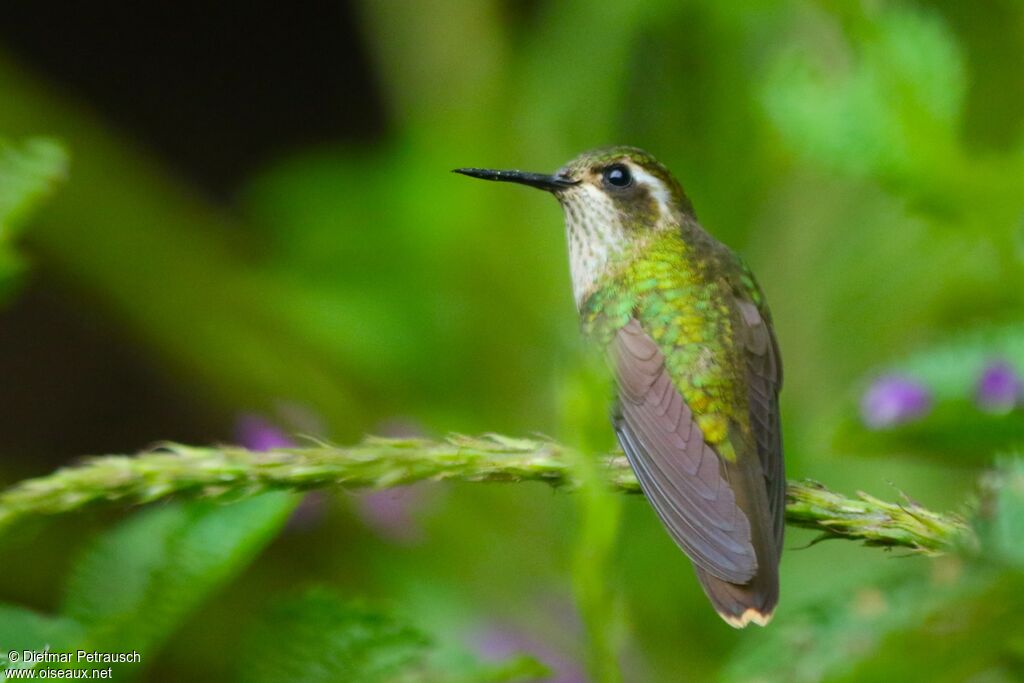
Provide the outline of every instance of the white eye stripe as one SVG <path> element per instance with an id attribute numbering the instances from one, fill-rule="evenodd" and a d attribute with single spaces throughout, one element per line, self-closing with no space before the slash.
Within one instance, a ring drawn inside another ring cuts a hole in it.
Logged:
<path id="1" fill-rule="evenodd" d="M 641 184 L 649 188 L 653 196 L 658 203 L 661 216 L 666 217 L 670 216 L 672 198 L 668 189 L 665 185 L 662 180 L 652 175 L 642 168 L 636 165 L 630 164 L 630 168 L 636 181 Z"/>

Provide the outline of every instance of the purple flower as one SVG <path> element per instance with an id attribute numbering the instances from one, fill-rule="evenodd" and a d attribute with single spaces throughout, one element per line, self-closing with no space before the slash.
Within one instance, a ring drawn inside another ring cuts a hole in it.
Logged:
<path id="1" fill-rule="evenodd" d="M 424 540 L 426 533 L 421 520 L 445 490 L 442 486 L 427 481 L 414 484 L 363 493 L 355 497 L 355 513 L 380 538 L 398 544 L 413 545 Z M 390 437 L 415 437 L 422 435 L 422 430 L 414 421 L 400 417 L 394 417 L 378 425 L 374 432 Z"/>
<path id="2" fill-rule="evenodd" d="M 546 633 L 541 633 L 533 626 L 501 620 L 494 620 L 478 624 L 469 637 L 469 642 L 484 660 L 499 661 L 521 654 L 531 655 L 551 669 L 553 676 L 549 680 L 553 683 L 585 683 L 588 679 L 582 667 L 577 645 L 583 634 L 583 626 L 575 605 L 560 591 L 552 594 L 545 591 L 533 597 L 523 597 L 530 604 L 536 603 L 541 621 L 551 629 Z"/>
<path id="3" fill-rule="evenodd" d="M 356 500 L 356 511 L 363 522 L 381 537 L 402 544 L 413 544 L 424 539 L 424 530 L 418 518 L 435 492 L 430 484 L 421 483 L 360 494 Z"/>
<path id="4" fill-rule="evenodd" d="M 871 429 L 884 429 L 914 421 L 928 413 L 931 407 L 931 396 L 929 391 L 917 381 L 907 377 L 895 375 L 886 375 L 875 380 L 865 393 L 861 401 L 861 415 L 866 426 Z"/>
<path id="5" fill-rule="evenodd" d="M 499 661 L 519 655 L 530 655 L 550 668 L 553 676 L 547 679 L 553 683 L 584 683 L 588 680 L 579 662 L 567 654 L 560 651 L 549 642 L 526 631 L 497 625 L 489 625 L 475 636 L 476 649 L 485 661 Z"/>
<path id="6" fill-rule="evenodd" d="M 235 438 L 238 444 L 252 451 L 263 452 L 270 451 L 274 449 L 295 446 L 294 441 L 281 429 L 271 422 L 257 415 L 241 415 L 236 421 Z M 314 491 L 306 494 L 292 513 L 286 525 L 288 531 L 302 531 L 314 528 L 322 521 L 327 507 L 325 497 L 321 492 Z"/>
<path id="7" fill-rule="evenodd" d="M 270 422 L 256 415 L 242 415 L 237 419 L 235 431 L 236 441 L 242 446 L 253 451 L 268 451 L 277 448 L 289 447 L 295 445 L 285 432 Z"/>
<path id="8" fill-rule="evenodd" d="M 976 400 L 980 409 L 990 413 L 1005 414 L 1012 410 L 1017 404 L 1022 394 L 1022 385 L 1021 378 L 1007 361 L 997 360 L 986 366 L 979 379 L 976 391 Z"/>

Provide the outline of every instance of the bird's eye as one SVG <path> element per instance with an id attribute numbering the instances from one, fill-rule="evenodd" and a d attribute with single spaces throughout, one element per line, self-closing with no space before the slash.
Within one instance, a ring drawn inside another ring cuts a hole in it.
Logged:
<path id="1" fill-rule="evenodd" d="M 615 164 L 605 169 L 603 173 L 603 180 L 606 185 L 616 188 L 625 188 L 631 185 L 633 181 L 632 175 L 627 166 L 620 164 Z"/>

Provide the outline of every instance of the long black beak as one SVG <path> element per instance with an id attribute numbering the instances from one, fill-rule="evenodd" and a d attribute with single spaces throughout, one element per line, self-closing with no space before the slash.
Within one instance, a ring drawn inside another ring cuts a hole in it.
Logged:
<path id="1" fill-rule="evenodd" d="M 544 190 L 554 192 L 576 185 L 579 181 L 555 174 L 551 175 L 525 172 L 516 170 L 499 170 L 472 168 L 460 168 L 453 171 L 457 173 L 472 177 L 488 180 L 517 183 Z"/>

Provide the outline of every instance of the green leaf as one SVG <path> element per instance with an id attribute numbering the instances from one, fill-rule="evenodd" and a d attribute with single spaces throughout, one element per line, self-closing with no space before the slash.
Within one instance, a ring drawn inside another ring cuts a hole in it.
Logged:
<path id="1" fill-rule="evenodd" d="M 95 649 L 154 651 L 194 608 L 247 565 L 280 528 L 299 499 L 292 493 L 273 492 L 228 505 L 203 502 L 155 507 L 135 516 L 99 538 L 74 567 L 67 586 L 63 612 L 87 627 L 83 644 Z"/>
<path id="2" fill-rule="evenodd" d="M 0 669 L 32 667 L 20 658 L 16 663 L 8 659 L 8 653 L 12 651 L 20 652 L 30 650 L 35 652 L 50 651 L 66 651 L 74 645 L 82 634 L 82 626 L 72 619 L 40 614 L 28 609 L 12 605 L 0 605 Z"/>
<path id="3" fill-rule="evenodd" d="M 956 336 L 947 341 L 912 355 L 896 365 L 892 369 L 918 379 L 926 385 L 938 401 L 973 398 L 978 380 L 986 366 L 994 360 L 1005 360 L 1019 369 L 1024 369 L 1024 324 L 1014 323 L 1001 326 L 979 328 Z"/>
<path id="4" fill-rule="evenodd" d="M 430 662 L 431 642 L 423 633 L 393 617 L 348 601 L 328 589 L 314 588 L 297 597 L 280 601 L 272 607 L 248 637 L 240 659 L 239 679 L 247 682 L 300 680 L 311 683 L 341 681 L 348 683 L 497 683 L 540 679 L 548 675 L 548 670 L 532 658 L 523 656 L 495 664 L 483 664 L 470 657 L 461 657 L 458 661 Z"/>
<path id="5" fill-rule="evenodd" d="M 989 462 L 994 451 L 1019 442 L 1024 430 L 1024 412 L 1019 408 L 1004 414 L 994 414 L 981 410 L 975 402 L 978 383 L 986 367 L 993 362 L 1006 362 L 1024 376 L 1024 325 L 1014 323 L 1000 326 L 986 327 L 959 334 L 944 342 L 918 352 L 873 373 L 872 378 L 884 374 L 895 374 L 915 380 L 928 390 L 932 398 L 932 408 L 927 415 L 916 421 L 879 431 L 871 431 L 862 424 L 853 401 L 847 407 L 848 417 L 839 425 L 838 438 L 844 447 L 869 452 L 911 451 L 936 456 L 951 455 L 962 461 L 973 464 Z M 858 395 L 866 391 L 871 378 L 866 378 L 858 388 Z"/>
<path id="6" fill-rule="evenodd" d="M 20 145 L 16 145 L 0 140 L 0 241 L 9 240 L 13 235 L 14 229 L 20 225 L 27 216 L 52 190 L 54 185 L 67 175 L 68 157 L 62 146 L 52 140 L 40 138 L 31 138 Z"/>
<path id="7" fill-rule="evenodd" d="M 1023 670 L 1021 629 L 1024 624 L 1024 596 L 1020 567 L 1024 565 L 1024 460 L 1006 459 L 984 479 L 985 489 L 977 526 L 982 543 L 981 551 L 964 557 L 947 556 L 922 565 L 892 569 L 872 582 L 816 600 L 772 626 L 762 638 L 742 646 L 725 671 L 724 681 L 907 681 L 1020 680 Z M 793 656 L 779 657 L 777 652 L 789 652 Z"/>
<path id="8" fill-rule="evenodd" d="M 861 661 L 871 658 L 883 647 L 887 637 L 918 625 L 960 601 L 983 594 L 992 585 L 993 573 L 979 570 L 957 558 L 947 558 L 907 571 L 891 571 L 876 577 L 875 581 L 845 590 L 837 590 L 824 598 L 807 604 L 802 610 L 792 611 L 754 639 L 746 640 L 720 677 L 724 682 L 759 681 L 765 682 L 810 683 L 848 675 Z M 885 677 L 880 679 L 866 678 L 855 680 L 908 680 Z M 924 575 L 923 569 L 931 570 L 930 575 Z"/>
<path id="9" fill-rule="evenodd" d="M 248 682 L 298 680 L 310 683 L 344 680 L 356 683 L 393 680 L 398 673 L 421 666 L 427 651 L 428 641 L 422 634 L 390 617 L 348 603 L 326 590 L 314 589 L 302 596 L 281 602 L 274 606 L 250 638 L 240 673 L 240 679 Z"/>
<path id="10" fill-rule="evenodd" d="M 779 56 L 764 83 L 762 98 L 766 111 L 788 145 L 804 157 L 850 174 L 875 174 L 886 179 L 915 183 L 930 175 L 929 164 L 956 147 L 955 134 L 966 85 L 964 59 L 952 34 L 938 16 L 899 5 L 887 5 L 876 13 L 850 21 L 845 28 L 850 45 L 822 44 L 823 38 L 838 29 L 819 16 L 822 24 L 802 48 L 791 49 Z"/>
<path id="11" fill-rule="evenodd" d="M 991 508 L 984 506 L 978 521 L 985 550 L 985 556 L 991 559 L 999 559 L 1018 568 L 1024 567 L 1024 475 L 1024 461 L 1020 457 L 1002 458 L 997 468 L 982 479 Z"/>
<path id="12" fill-rule="evenodd" d="M 48 139 L 32 138 L 19 145 L 13 144 L 0 140 L 0 297 L 9 289 L 12 280 L 22 268 L 22 262 L 10 246 L 19 228 L 27 217 L 52 190 L 55 184 L 66 176 L 68 160 L 66 152 L 58 143 Z"/>
<path id="13" fill-rule="evenodd" d="M 1021 540 L 1024 536 L 1024 461 L 1016 457 L 1002 459 L 998 467 L 983 478 L 983 500 L 976 524 L 983 544 L 980 554 L 962 568 L 973 575 L 973 586 L 967 590 L 951 591 L 941 588 L 939 592 L 948 596 L 934 610 L 906 623 L 904 627 L 887 635 L 879 645 L 853 663 L 839 680 L 854 682 L 866 680 L 923 680 L 938 683 L 972 680 L 1015 681 L 1024 676 L 1024 640 L 1020 635 L 1024 626 L 1024 578 L 1020 571 L 1024 558 Z M 971 585 L 969 579 L 960 581 L 961 585 Z"/>
<path id="14" fill-rule="evenodd" d="M 472 661 L 461 666 L 444 668 L 442 673 L 428 673 L 421 679 L 423 683 L 509 683 L 517 681 L 532 682 L 546 680 L 551 676 L 551 670 L 530 656 L 518 656 L 497 664 L 488 664 Z"/>
<path id="15" fill-rule="evenodd" d="M 906 629 L 889 635 L 879 648 L 861 660 L 843 676 L 831 680 L 855 683 L 862 681 L 927 681 L 931 683 L 959 683 L 963 681 L 982 681 L 1001 682 L 1020 681 L 1024 675 L 1021 632 L 1024 627 L 1024 612 L 1021 597 L 1024 586 L 1019 573 L 1008 572 L 999 576 L 983 591 L 954 598 L 926 618 L 910 623 Z"/>

